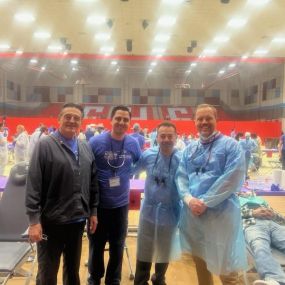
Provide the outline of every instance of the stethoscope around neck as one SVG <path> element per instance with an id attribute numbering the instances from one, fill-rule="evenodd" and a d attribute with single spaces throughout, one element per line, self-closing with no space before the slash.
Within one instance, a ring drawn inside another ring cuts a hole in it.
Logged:
<path id="1" fill-rule="evenodd" d="M 163 185 L 165 186 L 167 177 L 162 177 L 160 174 L 159 176 L 154 174 L 154 171 L 157 165 L 158 160 L 160 153 L 160 148 L 159 148 L 154 164 L 152 168 L 152 173 L 151 171 L 153 178 L 154 176 L 154 180 L 158 186 Z M 177 150 L 173 150 L 173 152 L 171 154 L 168 167 L 168 175 L 170 175 L 171 164 L 173 156 L 176 151 Z"/>
<path id="2" fill-rule="evenodd" d="M 210 144 L 209 149 L 208 147 L 208 152 L 209 152 L 208 156 L 206 160 L 203 164 L 199 166 L 199 164 L 194 162 L 194 160 L 198 157 L 197 153 L 199 149 L 200 143 L 201 142 L 198 142 L 195 150 L 191 156 L 190 157 L 190 162 L 194 165 L 196 174 L 197 176 L 200 173 L 204 174 L 207 170 L 207 165 L 208 165 L 212 155 L 212 150 L 214 143 L 219 137 L 218 135 Z"/>

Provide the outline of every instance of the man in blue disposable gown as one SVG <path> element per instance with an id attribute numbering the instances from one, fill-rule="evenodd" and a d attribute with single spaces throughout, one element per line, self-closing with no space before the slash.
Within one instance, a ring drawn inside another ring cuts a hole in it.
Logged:
<path id="1" fill-rule="evenodd" d="M 177 151 L 174 147 L 177 137 L 175 125 L 169 122 L 164 122 L 159 125 L 157 129 L 157 142 L 159 147 L 146 150 L 143 154 L 137 165 L 137 170 L 146 170 L 147 175 L 144 194 L 145 194 L 141 209 L 140 216 L 138 237 L 137 250 L 137 259 L 134 285 L 144 285 L 148 284 L 152 262 L 155 262 L 155 273 L 151 278 L 153 285 L 165 285 L 165 274 L 168 266 L 168 262 L 179 255 L 177 246 L 179 243 L 177 231 L 180 213 L 181 201 L 174 180 L 181 156 L 181 152 Z"/>
<path id="2" fill-rule="evenodd" d="M 245 139 L 240 140 L 239 143 L 244 153 L 245 158 L 246 170 L 246 179 L 249 179 L 248 173 L 250 161 L 251 159 L 252 153 L 257 150 L 257 145 L 254 140 L 251 139 L 251 134 L 248 132 L 246 132 L 245 135 Z"/>
<path id="3" fill-rule="evenodd" d="M 234 284 L 239 284 L 238 271 L 246 268 L 246 257 L 245 244 L 243 235 L 239 202 L 235 192 L 239 190 L 244 180 L 245 167 L 244 156 L 237 142 L 231 138 L 223 135 L 216 130 L 217 111 L 212 105 L 203 104 L 198 106 L 195 115 L 195 124 L 200 136 L 199 140 L 191 142 L 184 152 L 177 174 L 177 182 L 180 195 L 184 202 L 181 218 L 180 230 L 182 246 L 184 250 L 192 252 L 198 277 L 199 285 L 213 285 L 212 273 L 219 275 L 223 285 Z"/>

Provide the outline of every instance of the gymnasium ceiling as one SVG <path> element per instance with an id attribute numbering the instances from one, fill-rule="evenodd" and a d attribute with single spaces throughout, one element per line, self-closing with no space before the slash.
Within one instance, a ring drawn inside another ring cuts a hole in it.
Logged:
<path id="1" fill-rule="evenodd" d="M 211 63 L 211 68 L 207 73 L 217 73 L 234 68 L 242 63 L 265 63 L 271 64 L 282 63 L 285 57 L 285 0 L 127 0 L 0 0 L 0 66 L 7 71 L 24 68 L 30 70 L 41 72 L 58 73 L 58 78 L 64 78 L 67 69 L 73 72 L 103 70 L 118 72 L 128 69 L 145 72 L 155 72 L 167 64 L 176 74 L 189 73 L 198 68 L 200 63 Z M 242 20 L 239 27 L 233 27 L 230 22 L 237 19 Z M 24 20 L 18 19 L 23 13 L 27 16 Z M 164 17 L 168 17 L 168 22 L 163 24 Z"/>

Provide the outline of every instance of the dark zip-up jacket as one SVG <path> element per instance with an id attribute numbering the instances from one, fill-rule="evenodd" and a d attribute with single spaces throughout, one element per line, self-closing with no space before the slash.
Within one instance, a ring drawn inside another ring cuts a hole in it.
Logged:
<path id="1" fill-rule="evenodd" d="M 27 180 L 26 199 L 26 204 L 27 214 L 29 218 L 30 224 L 42 223 L 47 224 L 62 224 L 71 222 L 97 214 L 97 208 L 99 199 L 97 179 L 94 157 L 92 151 L 87 143 L 78 140 L 79 159 L 77 161 L 74 154 L 60 139 L 53 135 L 51 135 L 41 139 L 35 147 L 30 163 Z"/>

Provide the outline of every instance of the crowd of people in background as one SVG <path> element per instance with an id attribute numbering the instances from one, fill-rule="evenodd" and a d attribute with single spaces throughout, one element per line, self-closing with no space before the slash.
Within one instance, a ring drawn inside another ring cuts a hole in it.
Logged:
<path id="1" fill-rule="evenodd" d="M 88 124 L 85 130 L 81 129 L 83 114 L 81 106 L 71 103 L 64 105 L 59 115 L 59 129 L 41 124 L 29 135 L 23 125 L 19 124 L 9 143 L 9 130 L 4 121 L 0 126 L 0 175 L 3 175 L 11 153 L 13 162 L 30 161 L 26 201 L 26 205 L 30 223 L 29 232 L 30 241 L 37 242 L 38 252 L 38 264 L 37 285 L 56 285 L 57 272 L 59 267 L 60 255 L 64 255 L 64 285 L 79 285 L 79 267 L 81 251 L 81 240 L 86 218 L 88 222 L 89 254 L 88 267 L 89 275 L 87 285 L 99 285 L 105 275 L 105 285 L 119 285 L 121 281 L 122 261 L 128 224 L 128 213 L 130 177 L 137 177 L 141 171 L 146 171 L 145 195 L 141 206 L 137 246 L 137 258 L 134 285 L 147 285 L 149 280 L 155 285 L 166 285 L 165 275 L 170 261 L 180 256 L 181 251 L 191 252 L 196 268 L 199 285 L 213 285 L 212 273 L 219 275 L 223 285 L 239 284 L 239 271 L 247 268 L 246 248 L 243 230 L 245 230 L 248 244 L 253 242 L 249 235 L 249 227 L 242 227 L 242 220 L 252 212 L 246 210 L 249 204 L 243 201 L 243 216 L 241 216 L 240 201 L 236 194 L 249 176 L 249 170 L 258 170 L 262 163 L 261 139 L 257 134 L 239 133 L 233 128 L 229 134 L 223 134 L 216 129 L 217 113 L 213 106 L 204 104 L 198 106 L 195 115 L 195 124 L 198 134 L 178 134 L 175 125 L 170 121 L 163 122 L 150 132 L 136 123 L 131 127 L 131 111 L 125 106 L 116 106 L 111 112 L 111 130 L 106 130 L 102 124 Z M 284 276 L 278 270 L 279 278 L 275 278 L 274 270 L 271 266 L 266 274 L 260 268 L 260 275 L 265 280 L 256 280 L 253 284 L 285 284 Z M 279 144 L 280 156 L 285 162 L 285 136 L 283 134 Z M 108 241 L 110 253 L 106 271 L 104 261 L 104 249 Z M 155 263 L 155 273 L 150 277 L 151 264 Z M 263 218 L 271 220 L 273 213 L 267 213 Z M 255 214 L 256 221 L 261 218 L 257 210 Z"/>

